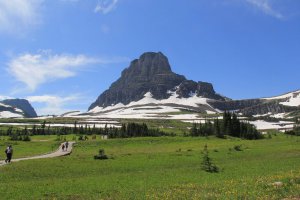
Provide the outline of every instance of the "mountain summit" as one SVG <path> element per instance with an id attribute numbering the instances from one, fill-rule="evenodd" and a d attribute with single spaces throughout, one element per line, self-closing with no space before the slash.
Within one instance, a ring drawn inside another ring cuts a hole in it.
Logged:
<path id="1" fill-rule="evenodd" d="M 153 52 L 148 52 L 141 55 L 139 59 L 136 59 L 131 62 L 130 66 L 123 71 L 120 78 L 110 86 L 110 88 L 101 94 L 98 98 L 89 108 L 90 110 L 98 106 L 101 107 L 105 107 L 115 105 L 119 103 L 126 105 L 132 102 L 142 100 L 146 93 L 150 92 L 153 98 L 159 100 L 166 99 L 171 96 L 171 91 L 175 91 L 181 97 L 188 97 L 192 94 L 196 94 L 198 96 L 206 97 L 219 100 L 224 100 L 221 96 L 216 94 L 213 88 L 212 84 L 203 82 L 195 82 L 187 79 L 183 76 L 172 72 L 168 59 L 165 55 L 160 52 L 157 53 Z"/>

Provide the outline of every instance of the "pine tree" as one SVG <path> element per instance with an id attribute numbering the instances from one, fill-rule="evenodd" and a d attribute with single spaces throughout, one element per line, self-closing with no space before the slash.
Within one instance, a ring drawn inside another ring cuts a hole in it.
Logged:
<path id="1" fill-rule="evenodd" d="M 104 130 L 104 135 L 108 135 L 108 131 L 107 124 L 106 122 Z"/>
<path id="2" fill-rule="evenodd" d="M 126 124 L 122 124 L 121 131 L 120 129 L 121 135 L 125 135 L 126 133 Z"/>
<path id="3" fill-rule="evenodd" d="M 77 121 L 75 121 L 74 124 L 74 134 L 77 134 L 78 131 L 77 126 Z"/>
<path id="4" fill-rule="evenodd" d="M 7 130 L 7 131 L 6 135 L 9 136 L 11 136 L 13 132 L 13 128 L 11 127 L 10 126 Z"/>
<path id="5" fill-rule="evenodd" d="M 232 134 L 231 132 L 232 136 L 237 137 L 241 137 L 240 133 L 241 135 L 240 126 L 240 122 L 236 114 L 234 113 L 233 112 L 232 119 L 232 124 L 231 122 L 232 128 L 231 127 Z"/>
<path id="6" fill-rule="evenodd" d="M 198 129 L 197 128 L 197 124 L 195 123 L 194 122 L 190 131 L 191 132 L 191 136 L 197 136 Z"/>
<path id="7" fill-rule="evenodd" d="M 44 122 L 41 124 L 41 134 L 44 135 L 45 135 L 45 133 L 46 121 L 42 121 Z"/>
<path id="8" fill-rule="evenodd" d="M 202 161 L 201 165 L 202 170 L 207 171 L 205 172 L 215 173 L 219 172 L 219 171 L 218 167 L 214 164 L 212 162 L 211 158 L 209 156 L 208 148 L 206 144 L 204 147 Z"/>
<path id="9" fill-rule="evenodd" d="M 36 135 L 37 134 L 36 125 L 33 125 L 32 131 L 32 135 Z"/>
<path id="10" fill-rule="evenodd" d="M 220 124 L 218 119 L 217 118 L 214 122 L 215 130 L 215 135 L 220 138 L 224 138 L 224 135 L 222 134 Z"/>

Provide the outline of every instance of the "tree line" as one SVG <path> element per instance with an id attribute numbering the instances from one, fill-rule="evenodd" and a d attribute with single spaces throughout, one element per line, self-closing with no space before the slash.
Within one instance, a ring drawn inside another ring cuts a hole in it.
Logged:
<path id="1" fill-rule="evenodd" d="M 170 134 L 163 131 L 157 128 L 150 128 L 144 123 L 132 123 L 122 124 L 121 127 L 114 127 L 106 125 L 102 128 L 98 127 L 94 124 L 93 126 L 89 126 L 86 124 L 78 124 L 76 120 L 72 127 L 52 127 L 44 121 L 39 125 L 34 125 L 28 128 L 9 127 L 7 130 L 0 129 L 0 135 L 5 136 L 9 136 L 11 140 L 17 140 L 30 141 L 30 136 L 37 135 L 66 135 L 73 134 L 81 136 L 88 135 L 107 135 L 108 138 L 119 138 L 142 137 L 174 136 L 174 134 Z M 262 134 L 252 125 L 246 122 L 240 121 L 235 113 L 228 112 L 224 112 L 222 120 L 218 119 L 212 120 L 206 120 L 205 123 L 193 124 L 188 135 L 193 136 L 207 136 L 214 135 L 220 138 L 224 138 L 226 134 L 227 135 L 235 137 L 243 138 L 248 139 L 258 139 L 263 138 Z"/>
<path id="2" fill-rule="evenodd" d="M 296 118 L 296 122 L 294 127 L 293 130 L 287 131 L 284 133 L 290 135 L 300 136 L 300 123 L 298 118 Z"/>
<path id="3" fill-rule="evenodd" d="M 26 128 L 21 128 L 15 127 L 17 128 L 10 127 L 6 130 L 0 129 L 0 136 L 9 136 L 11 140 L 30 141 L 30 136 L 37 135 L 67 135 L 71 134 L 82 135 L 106 135 L 110 138 L 118 138 L 141 137 L 152 137 L 167 136 L 172 135 L 158 129 L 149 128 L 145 123 L 141 124 L 135 123 L 130 123 L 124 124 L 120 127 L 114 127 L 110 126 L 109 128 L 107 124 L 102 128 L 98 127 L 94 124 L 93 127 L 86 125 L 78 124 L 75 121 L 73 127 L 52 127 L 46 125 L 46 122 L 43 122 L 40 126 L 34 125 L 30 128 L 24 127 Z"/>
<path id="4" fill-rule="evenodd" d="M 235 113 L 228 112 L 224 112 L 223 115 L 223 119 L 214 119 L 213 121 L 209 120 L 206 120 L 205 123 L 194 123 L 191 129 L 190 130 L 190 135 L 193 136 L 205 136 L 214 135 L 220 138 L 225 138 L 225 135 L 246 139 L 262 139 L 263 135 L 257 130 L 255 126 L 250 124 L 251 123 L 240 121 Z"/>

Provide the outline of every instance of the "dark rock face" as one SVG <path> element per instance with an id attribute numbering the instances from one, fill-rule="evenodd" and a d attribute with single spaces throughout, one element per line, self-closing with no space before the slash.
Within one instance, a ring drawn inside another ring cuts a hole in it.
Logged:
<path id="1" fill-rule="evenodd" d="M 274 114 L 279 113 L 283 113 L 290 112 L 295 110 L 295 108 L 282 105 L 275 101 L 271 101 L 266 103 L 260 104 L 245 108 L 240 110 L 240 112 L 247 116 L 256 115 L 261 115 L 269 113 L 273 113 Z"/>
<path id="2" fill-rule="evenodd" d="M 96 101 L 89 107 L 89 110 L 97 106 L 106 107 L 115 104 L 120 103 L 127 104 L 133 101 L 137 101 L 143 98 L 145 93 L 151 92 L 154 98 L 159 99 L 164 99 L 170 96 L 167 91 L 173 89 L 185 80 L 186 80 L 184 76 L 179 75 L 172 72 L 167 57 L 160 53 L 156 53 L 150 52 L 142 54 L 139 59 L 132 61 L 129 67 L 123 71 L 121 77 L 117 81 L 112 84 L 110 88 L 100 95 Z"/>
<path id="3" fill-rule="evenodd" d="M 293 107 L 285 106 L 280 104 L 280 102 L 284 101 L 284 99 L 278 100 L 253 99 L 248 99 L 246 100 L 240 100 L 220 101 L 216 101 L 212 100 L 208 102 L 211 106 L 222 111 L 237 111 L 247 116 L 256 115 L 262 115 L 270 113 L 274 114 L 279 113 L 291 112 L 292 111 L 296 109 Z"/>
<path id="4" fill-rule="evenodd" d="M 199 96 L 221 99 L 223 98 L 215 93 L 212 84 L 201 82 L 197 83 L 193 81 L 186 80 L 184 76 L 172 72 L 169 62 L 166 56 L 161 53 L 148 52 L 141 55 L 139 59 L 133 60 L 128 68 L 123 71 L 120 78 L 110 86 L 110 88 L 101 94 L 98 98 L 89 108 L 89 110 L 97 106 L 105 107 L 119 103 L 127 104 L 133 101 L 137 101 L 143 98 L 147 92 L 151 92 L 151 93 L 155 99 L 166 99 L 170 97 L 169 91 L 175 91 L 175 86 L 180 86 L 176 91 L 180 97 L 189 97 L 190 93 L 195 93 Z"/>
<path id="5" fill-rule="evenodd" d="M 23 111 L 25 115 L 24 117 L 37 117 L 37 113 L 36 112 L 29 102 L 27 101 L 29 100 L 23 99 L 6 99 L 8 100 L 4 100 L 0 102 L 3 103 L 7 105 L 9 105 L 13 107 L 19 108 L 19 109 L 23 110 Z"/>
<path id="6" fill-rule="evenodd" d="M 199 98 L 200 96 L 203 97 L 218 100 L 222 100 L 222 101 L 226 100 L 221 96 L 217 94 L 216 93 L 211 83 L 203 82 L 197 82 L 190 80 L 186 80 L 181 83 L 176 93 L 181 97 L 187 98 L 194 94 L 196 94 Z"/>
<path id="7" fill-rule="evenodd" d="M 181 83 L 176 91 L 176 92 L 179 96 L 181 98 L 186 98 L 190 97 L 192 93 L 196 93 L 197 87 L 197 83 L 193 81 L 189 80 L 186 80 Z"/>
<path id="8" fill-rule="evenodd" d="M 248 100 L 239 100 L 223 101 L 213 101 L 213 100 L 208 102 L 211 106 L 215 108 L 223 111 L 228 110 L 226 111 L 241 110 L 252 106 L 261 104 L 265 102 L 265 100 L 257 99 L 250 99 Z"/>

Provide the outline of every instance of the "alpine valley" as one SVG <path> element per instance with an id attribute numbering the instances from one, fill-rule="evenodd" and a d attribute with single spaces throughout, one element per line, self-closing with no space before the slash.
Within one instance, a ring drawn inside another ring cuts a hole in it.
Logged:
<path id="1" fill-rule="evenodd" d="M 192 123 L 211 118 L 221 117 L 224 111 L 233 111 L 238 114 L 240 118 L 244 118 L 248 120 L 260 130 L 273 129 L 280 129 L 283 127 L 285 131 L 293 127 L 293 120 L 300 117 L 300 90 L 274 97 L 239 100 L 235 100 L 217 93 L 211 83 L 199 81 L 188 80 L 182 75 L 178 75 L 172 71 L 167 57 L 161 52 L 147 52 L 131 62 L 129 67 L 123 70 L 120 78 L 116 81 L 91 104 L 87 112 L 73 111 L 57 116 L 63 118 L 81 118 L 83 123 L 97 124 L 101 127 L 108 123 L 119 127 L 121 119 L 163 119 L 178 120 Z M 27 100 L 21 99 L 12 99 L 0 101 L 0 118 L 27 118 L 38 117 L 34 109 Z"/>

